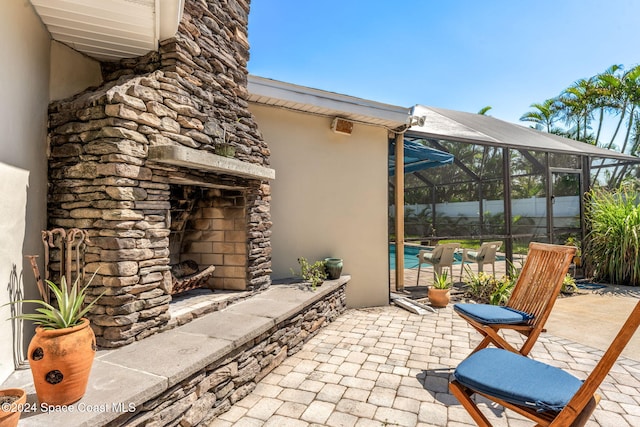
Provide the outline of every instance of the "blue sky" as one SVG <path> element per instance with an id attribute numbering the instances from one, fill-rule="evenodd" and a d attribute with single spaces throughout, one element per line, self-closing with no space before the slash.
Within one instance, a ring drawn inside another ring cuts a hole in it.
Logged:
<path id="1" fill-rule="evenodd" d="M 516 0 L 368 0 L 252 0 L 249 20 L 250 74 L 405 107 L 420 104 L 475 113 L 486 105 L 493 106 L 488 114 L 515 123 L 531 104 L 557 95 L 576 80 L 593 76 L 614 64 L 623 64 L 626 69 L 639 63 L 640 0 L 539 0 L 535 2 Z"/>

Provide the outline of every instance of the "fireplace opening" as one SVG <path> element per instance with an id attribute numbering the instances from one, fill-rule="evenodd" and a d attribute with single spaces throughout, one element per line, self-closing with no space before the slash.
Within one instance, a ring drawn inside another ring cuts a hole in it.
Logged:
<path id="1" fill-rule="evenodd" d="M 188 185 L 171 185 L 171 199 L 169 248 L 172 279 L 172 295 L 176 295 L 192 289 L 202 288 L 214 290 L 247 290 L 247 226 L 246 197 L 243 191 L 200 187 Z"/>

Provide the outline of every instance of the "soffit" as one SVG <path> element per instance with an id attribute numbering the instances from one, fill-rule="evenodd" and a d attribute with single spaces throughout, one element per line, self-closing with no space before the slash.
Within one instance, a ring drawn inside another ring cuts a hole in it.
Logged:
<path id="1" fill-rule="evenodd" d="M 360 123 L 385 127 L 389 129 L 395 129 L 407 124 L 410 112 L 410 108 L 391 105 L 354 97 L 292 84 L 256 76 L 250 75 L 248 81 L 249 101 L 253 103 L 270 106 L 306 113 L 329 117 L 339 117 Z"/>
<path id="2" fill-rule="evenodd" d="M 32 5 L 54 39 L 67 45 L 74 49 L 98 60 L 105 61 L 141 56 L 158 49 L 158 41 L 171 37 L 176 33 L 181 18 L 184 0 L 31 0 Z"/>

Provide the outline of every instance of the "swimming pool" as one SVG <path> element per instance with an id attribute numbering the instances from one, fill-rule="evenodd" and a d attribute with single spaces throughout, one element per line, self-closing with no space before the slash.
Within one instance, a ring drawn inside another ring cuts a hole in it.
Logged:
<path id="1" fill-rule="evenodd" d="M 404 265 L 405 269 L 412 268 L 416 268 L 418 265 L 418 260 L 417 256 L 419 252 L 422 248 L 414 246 L 404 246 Z M 396 247 L 394 243 L 389 246 L 389 257 L 390 269 L 395 271 L 396 261 Z"/>

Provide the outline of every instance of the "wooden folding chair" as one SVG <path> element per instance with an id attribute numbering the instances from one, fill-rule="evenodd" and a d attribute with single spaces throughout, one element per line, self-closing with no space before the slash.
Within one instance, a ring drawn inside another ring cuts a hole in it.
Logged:
<path id="1" fill-rule="evenodd" d="M 575 252 L 575 247 L 562 245 L 555 245 L 533 242 L 529 246 L 529 251 L 525 262 L 506 306 L 497 306 L 486 304 L 455 304 L 453 309 L 484 337 L 480 344 L 473 350 L 472 354 L 477 351 L 486 347 L 490 344 L 526 356 L 531 350 L 543 328 L 562 286 L 563 281 Z M 527 337 L 521 348 L 517 349 L 508 343 L 498 332 L 502 329 L 509 329 L 514 330 Z"/>
<path id="2" fill-rule="evenodd" d="M 640 324 L 640 302 L 638 302 L 631 314 L 599 362 L 584 382 L 563 370 L 502 349 L 489 348 L 478 351 L 459 364 L 454 373 L 454 380 L 450 382 L 449 389 L 460 402 L 479 426 L 487 427 L 491 424 L 472 399 L 474 394 L 481 395 L 536 422 L 538 426 L 584 426 L 600 400 L 596 391 L 627 344 L 634 334 Z"/>

